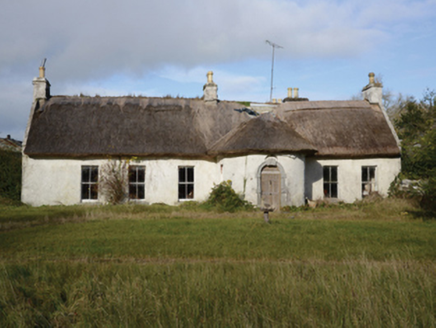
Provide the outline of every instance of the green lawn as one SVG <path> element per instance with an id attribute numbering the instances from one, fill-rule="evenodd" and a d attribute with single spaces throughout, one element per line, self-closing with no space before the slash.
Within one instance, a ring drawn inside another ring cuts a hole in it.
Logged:
<path id="1" fill-rule="evenodd" d="M 138 326 L 213 326 L 240 327 L 286 326 L 331 327 L 345 326 L 386 327 L 412 326 L 436 327 L 436 221 L 418 219 L 411 205 L 386 201 L 379 204 L 367 204 L 273 214 L 271 224 L 264 224 L 261 212 L 218 213 L 165 206 L 45 207 L 38 208 L 3 206 L 0 210 L 0 326 L 97 326 L 101 327 Z"/>

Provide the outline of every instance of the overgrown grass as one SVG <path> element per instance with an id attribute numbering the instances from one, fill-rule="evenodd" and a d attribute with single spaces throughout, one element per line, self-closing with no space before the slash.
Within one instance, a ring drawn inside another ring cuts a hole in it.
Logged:
<path id="1" fill-rule="evenodd" d="M 356 326 L 373 327 L 436 326 L 436 220 L 422 220 L 416 207 L 404 200 L 385 200 L 372 203 L 343 204 L 317 209 L 290 209 L 286 212 L 271 214 L 272 224 L 264 224 L 262 212 L 217 213 L 205 210 L 194 203 L 179 207 L 161 205 L 145 206 L 136 205 L 110 206 L 62 206 L 33 208 L 25 206 L 0 205 L 0 326 L 110 326 L 184 326 L 229 327 L 298 326 L 319 327 Z"/>
<path id="2" fill-rule="evenodd" d="M 432 264 L 423 265 L 412 261 L 400 263 L 396 261 L 378 263 L 363 259 L 359 262 L 347 261 L 340 263 L 297 262 L 293 263 L 195 263 L 149 264 L 145 265 L 104 263 L 34 263 L 22 265 L 9 264 L 3 266 L 0 275 L 0 324 L 22 326 L 65 326 L 134 327 L 138 326 L 185 327 L 236 327 L 291 326 L 328 327 L 353 326 L 376 327 L 435 327 L 435 313 L 436 265 Z"/>

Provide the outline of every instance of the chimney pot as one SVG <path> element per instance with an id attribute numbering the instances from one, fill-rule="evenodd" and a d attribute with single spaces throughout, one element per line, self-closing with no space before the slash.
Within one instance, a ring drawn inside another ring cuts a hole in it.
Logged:
<path id="1" fill-rule="evenodd" d="M 288 98 L 292 98 L 292 88 L 288 88 L 287 90 L 288 92 L 287 98 L 288 96 Z"/>
<path id="2" fill-rule="evenodd" d="M 39 77 L 41 78 L 45 78 L 45 67 L 41 66 L 39 68 Z"/>
<path id="3" fill-rule="evenodd" d="M 207 74 L 207 83 L 213 83 L 213 71 L 209 71 Z"/>
<path id="4" fill-rule="evenodd" d="M 292 98 L 299 98 L 299 88 L 294 88 L 294 97 Z"/>
<path id="5" fill-rule="evenodd" d="M 374 84 L 375 80 L 374 77 L 375 79 L 375 74 L 372 72 L 371 72 L 368 74 L 369 78 L 369 84 Z"/>

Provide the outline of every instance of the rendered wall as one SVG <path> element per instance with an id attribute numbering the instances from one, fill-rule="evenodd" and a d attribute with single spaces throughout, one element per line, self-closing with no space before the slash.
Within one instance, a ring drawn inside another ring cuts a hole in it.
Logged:
<path id="1" fill-rule="evenodd" d="M 262 166 L 272 164 L 275 160 L 282 173 L 282 182 L 281 186 L 282 190 L 281 206 L 300 206 L 304 204 L 304 181 L 305 159 L 301 156 L 286 155 L 273 157 L 264 155 L 250 155 L 230 158 L 224 158 L 219 161 L 219 165 L 223 165 L 221 177 L 222 180 L 231 180 L 233 189 L 237 192 L 245 196 L 245 199 L 255 205 L 260 205 L 259 201 L 260 191 L 260 174 Z M 272 159 L 273 162 L 269 163 Z"/>
<path id="2" fill-rule="evenodd" d="M 96 159 L 79 160 L 69 159 L 35 159 L 24 156 L 23 161 L 22 201 L 32 206 L 49 205 L 69 205 L 82 203 L 81 198 L 81 166 L 86 165 L 99 165 L 99 174 L 101 174 L 101 167 L 108 160 Z M 160 202 L 170 204 L 178 204 L 178 166 L 194 166 L 194 201 L 201 201 L 206 200 L 214 184 L 220 182 L 219 166 L 214 162 L 202 160 L 153 159 L 134 161 L 133 165 L 145 165 L 146 169 L 145 182 L 145 203 L 153 203 Z M 105 203 L 104 199 L 99 192 L 99 203 Z M 89 203 L 94 201 L 84 201 Z"/>
<path id="3" fill-rule="evenodd" d="M 362 166 L 376 166 L 376 180 L 377 190 L 380 195 L 386 196 L 391 183 L 399 173 L 401 169 L 401 158 L 385 158 L 363 159 L 344 159 L 316 160 L 312 158 L 306 158 L 306 165 L 305 182 L 306 197 L 313 200 L 324 199 L 323 182 L 323 166 L 338 166 L 338 199 L 343 201 L 349 203 L 362 199 L 361 180 L 361 170 Z"/>
<path id="4" fill-rule="evenodd" d="M 164 203 L 173 205 L 179 203 L 178 196 L 178 166 L 189 166 L 194 167 L 194 197 L 193 201 L 203 201 L 207 199 L 214 185 L 226 180 L 232 180 L 232 185 L 236 192 L 244 195 L 246 200 L 258 206 L 260 191 L 259 180 L 262 167 L 275 161 L 282 172 L 282 191 L 281 206 L 290 205 L 299 206 L 304 204 L 304 157 L 292 156 L 284 156 L 270 157 L 263 155 L 246 156 L 222 159 L 217 162 L 201 160 L 165 159 L 143 159 L 135 160 L 132 165 L 145 165 L 145 198 L 144 203 Z M 23 156 L 22 201 L 32 206 L 49 205 L 69 205 L 92 202 L 104 203 L 105 201 L 100 192 L 98 201 L 81 201 L 81 167 L 95 165 L 99 166 L 99 175 L 102 171 L 101 166 L 108 162 L 102 159 L 88 159 L 84 160 L 66 159 L 36 159 Z"/>

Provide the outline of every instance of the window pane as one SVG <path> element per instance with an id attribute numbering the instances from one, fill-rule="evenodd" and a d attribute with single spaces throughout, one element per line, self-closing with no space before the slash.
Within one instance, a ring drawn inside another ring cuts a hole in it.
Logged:
<path id="1" fill-rule="evenodd" d="M 96 184 L 92 184 L 90 187 L 91 196 L 90 199 L 94 199 L 92 200 L 98 199 L 98 185 Z"/>
<path id="2" fill-rule="evenodd" d="M 375 167 L 370 167 L 369 170 L 369 176 L 370 180 L 374 180 L 375 178 Z"/>
<path id="3" fill-rule="evenodd" d="M 136 182 L 137 177 L 137 173 L 136 166 L 129 166 L 129 181 L 130 183 L 135 182 Z"/>
<path id="4" fill-rule="evenodd" d="M 329 178 L 330 180 L 329 171 L 329 167 L 325 166 L 324 168 L 323 166 L 323 177 L 324 181 L 330 181 Z"/>
<path id="5" fill-rule="evenodd" d="M 188 184 L 186 185 L 187 189 L 187 197 L 185 198 L 189 199 L 193 199 L 194 197 L 194 185 L 192 184 Z"/>
<path id="6" fill-rule="evenodd" d="M 98 167 L 96 166 L 92 166 L 91 169 L 91 180 L 89 181 L 94 182 L 98 182 Z"/>
<path id="7" fill-rule="evenodd" d="M 90 167 L 86 166 L 85 166 L 83 167 L 82 168 L 82 180 L 80 181 L 85 182 L 89 182 L 90 180 Z"/>
<path id="8" fill-rule="evenodd" d="M 89 199 L 89 194 L 90 196 L 89 189 L 89 184 L 82 184 L 81 193 L 81 199 Z"/>
<path id="9" fill-rule="evenodd" d="M 368 181 L 368 172 L 367 167 L 362 167 L 362 182 L 364 182 Z"/>
<path id="10" fill-rule="evenodd" d="M 330 197 L 329 194 L 330 193 L 329 189 L 329 185 L 328 183 L 324 183 L 324 189 L 323 187 L 324 191 L 324 196 L 326 197 Z"/>
<path id="11" fill-rule="evenodd" d="M 190 167 L 192 168 L 186 168 L 187 170 L 188 179 L 186 180 L 189 182 L 194 182 L 194 168 Z"/>
<path id="12" fill-rule="evenodd" d="M 184 166 L 183 168 L 179 168 L 179 182 L 186 182 L 186 172 Z"/>
<path id="13" fill-rule="evenodd" d="M 137 191 L 137 195 L 138 199 L 144 199 L 145 197 L 145 189 L 143 184 L 139 185 L 138 184 Z"/>
<path id="14" fill-rule="evenodd" d="M 137 182 L 144 183 L 145 181 L 145 168 L 144 166 L 140 166 L 138 167 L 137 168 Z"/>
<path id="15" fill-rule="evenodd" d="M 336 182 L 337 182 L 337 167 L 331 167 L 331 180 L 329 181 Z"/>
<path id="16" fill-rule="evenodd" d="M 338 196 L 337 184 L 336 183 L 332 183 L 331 186 L 331 192 L 330 197 L 333 198 L 337 198 Z"/>
<path id="17" fill-rule="evenodd" d="M 186 187 L 185 189 L 186 185 L 184 184 L 179 184 L 179 188 L 178 197 L 180 199 L 186 199 Z"/>
<path id="18" fill-rule="evenodd" d="M 132 199 L 136 199 L 137 195 L 136 197 L 136 185 L 131 185 L 133 184 L 129 185 L 129 198 Z"/>

